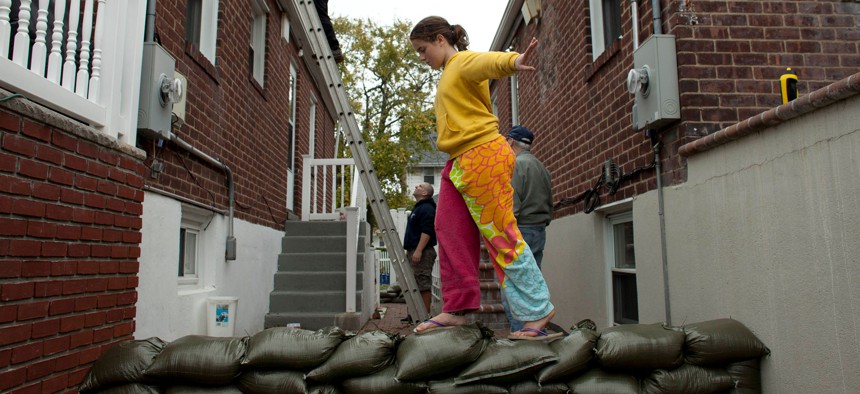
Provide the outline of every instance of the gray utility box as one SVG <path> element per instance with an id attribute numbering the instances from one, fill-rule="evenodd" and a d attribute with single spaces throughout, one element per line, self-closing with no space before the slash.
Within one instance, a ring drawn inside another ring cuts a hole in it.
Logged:
<path id="1" fill-rule="evenodd" d="M 145 42 L 144 45 L 138 116 L 138 129 L 140 133 L 152 138 L 162 138 L 167 139 L 171 130 L 172 103 L 164 98 L 162 94 L 162 82 L 166 77 L 169 82 L 174 76 L 175 61 L 164 48 L 153 42 Z"/>
<path id="2" fill-rule="evenodd" d="M 632 111 L 632 123 L 635 130 L 647 129 L 658 129 L 680 118 L 680 110 L 675 35 L 651 35 L 633 54 L 635 70 L 647 72 L 648 81 L 635 91 L 635 99 Z"/>

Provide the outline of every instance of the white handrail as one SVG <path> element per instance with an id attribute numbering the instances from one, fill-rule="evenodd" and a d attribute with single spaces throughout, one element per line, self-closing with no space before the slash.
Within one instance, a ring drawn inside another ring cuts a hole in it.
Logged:
<path id="1" fill-rule="evenodd" d="M 355 181 L 357 177 L 353 173 L 355 165 L 354 160 L 350 158 L 332 159 L 322 159 L 312 158 L 308 155 L 303 155 L 302 182 L 302 211 L 301 216 L 303 221 L 316 220 L 336 220 L 340 218 L 339 209 L 348 206 L 359 206 L 360 219 L 365 218 L 361 211 L 364 204 L 352 202 L 357 200 L 353 198 L 348 201 L 345 192 L 347 188 L 351 189 L 354 195 L 356 191 Z M 351 187 L 346 183 L 350 180 L 354 182 Z M 363 188 L 358 191 L 363 196 Z"/>
<path id="2" fill-rule="evenodd" d="M 102 131 L 109 136 L 131 145 L 135 145 L 146 0 L 95 0 L 55 1 L 52 8 L 50 0 L 21 0 L 17 15 L 11 15 L 11 0 L 0 0 L 0 87 L 56 110 Z M 17 18 L 17 28 L 12 32 L 12 18 Z M 30 36 L 31 27 L 35 34 Z"/>
<path id="3" fill-rule="evenodd" d="M 346 235 L 346 313 L 356 312 L 356 304 L 357 260 L 359 217 L 357 207 L 345 207 L 344 210 L 346 218 L 346 224 L 347 228 Z"/>

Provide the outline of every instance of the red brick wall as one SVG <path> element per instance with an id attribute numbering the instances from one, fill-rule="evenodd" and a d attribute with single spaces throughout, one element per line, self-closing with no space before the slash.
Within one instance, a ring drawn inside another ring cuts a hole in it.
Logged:
<path id="1" fill-rule="evenodd" d="M 860 30 L 856 28 L 860 13 L 860 4 L 842 1 L 688 1 L 699 24 L 689 24 L 687 16 L 679 13 L 679 1 L 662 0 L 663 34 L 675 34 L 676 39 L 682 119 L 662 131 L 664 184 L 681 183 L 686 178 L 684 162 L 676 153 L 681 145 L 779 105 L 781 101 L 778 80 L 787 66 L 798 74 L 800 93 L 810 92 L 860 71 Z M 611 158 L 626 174 L 653 161 L 651 142 L 642 133 L 633 131 L 630 118 L 633 97 L 625 91 L 624 82 L 632 63 L 631 18 L 630 1 L 622 1 L 622 38 L 596 60 L 592 61 L 588 1 L 543 0 L 543 15 L 538 22 L 519 28 L 515 35 L 514 50 L 522 51 L 532 35 L 541 41 L 534 62 L 539 67 L 536 73 L 520 73 L 520 122 L 536 133 L 535 153 L 549 168 L 553 176 L 555 201 L 580 195 L 596 184 L 604 161 Z M 614 197 L 601 190 L 601 201 L 605 203 L 643 193 L 656 187 L 654 172 L 650 170 L 624 184 Z M 501 131 L 505 133 L 511 127 L 508 79 L 496 82 Z M 653 32 L 651 1 L 639 1 L 640 43 Z M 560 209 L 559 216 L 583 211 L 583 203 Z"/>
<path id="2" fill-rule="evenodd" d="M 162 44 L 177 61 L 176 70 L 188 78 L 188 88 L 185 125 L 173 129 L 176 135 L 196 148 L 226 164 L 234 174 L 237 218 L 280 229 L 288 215 L 286 207 L 287 173 L 287 152 L 291 143 L 287 138 L 288 103 L 290 63 L 294 64 L 298 72 L 297 78 L 295 198 L 294 213 L 299 214 L 301 205 L 301 155 L 309 152 L 309 115 L 311 96 L 317 96 L 315 157 L 331 157 L 334 150 L 334 121 L 330 117 L 303 61 L 298 55 L 295 38 L 288 42 L 281 37 L 281 13 L 275 0 L 268 1 L 270 11 L 267 21 L 265 79 L 263 88 L 252 77 L 248 67 L 251 8 L 247 1 L 220 1 L 216 66 L 196 50 L 185 45 L 185 1 L 158 1 L 156 26 Z M 139 146 L 147 152 L 149 166 L 154 155 L 165 162 L 165 171 L 154 178 L 147 175 L 144 182 L 161 189 L 224 209 L 228 204 L 225 176 L 222 171 L 169 144 L 160 153 L 152 140 L 139 138 Z"/>
<path id="3" fill-rule="evenodd" d="M 119 341 L 132 339 L 134 324 L 143 195 L 142 158 L 103 143 L 85 133 L 71 132 L 0 107 L 0 392 L 27 393 L 74 392 L 93 362 L 104 349 Z"/>

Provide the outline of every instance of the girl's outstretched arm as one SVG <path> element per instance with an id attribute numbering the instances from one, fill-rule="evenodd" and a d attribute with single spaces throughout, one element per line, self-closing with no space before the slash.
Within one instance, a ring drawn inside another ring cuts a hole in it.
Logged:
<path id="1" fill-rule="evenodd" d="M 515 66 L 518 71 L 534 71 L 536 68 L 533 66 L 529 65 L 531 56 L 534 52 L 534 48 L 539 44 L 537 39 L 533 37 L 526 50 L 517 57 L 515 61 Z"/>

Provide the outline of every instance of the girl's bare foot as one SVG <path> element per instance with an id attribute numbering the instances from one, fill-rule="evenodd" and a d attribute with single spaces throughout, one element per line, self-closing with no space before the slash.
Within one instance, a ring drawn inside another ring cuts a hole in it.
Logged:
<path id="1" fill-rule="evenodd" d="M 418 334 L 440 328 L 464 325 L 467 323 L 466 317 L 444 312 L 418 325 L 413 331 Z"/>

